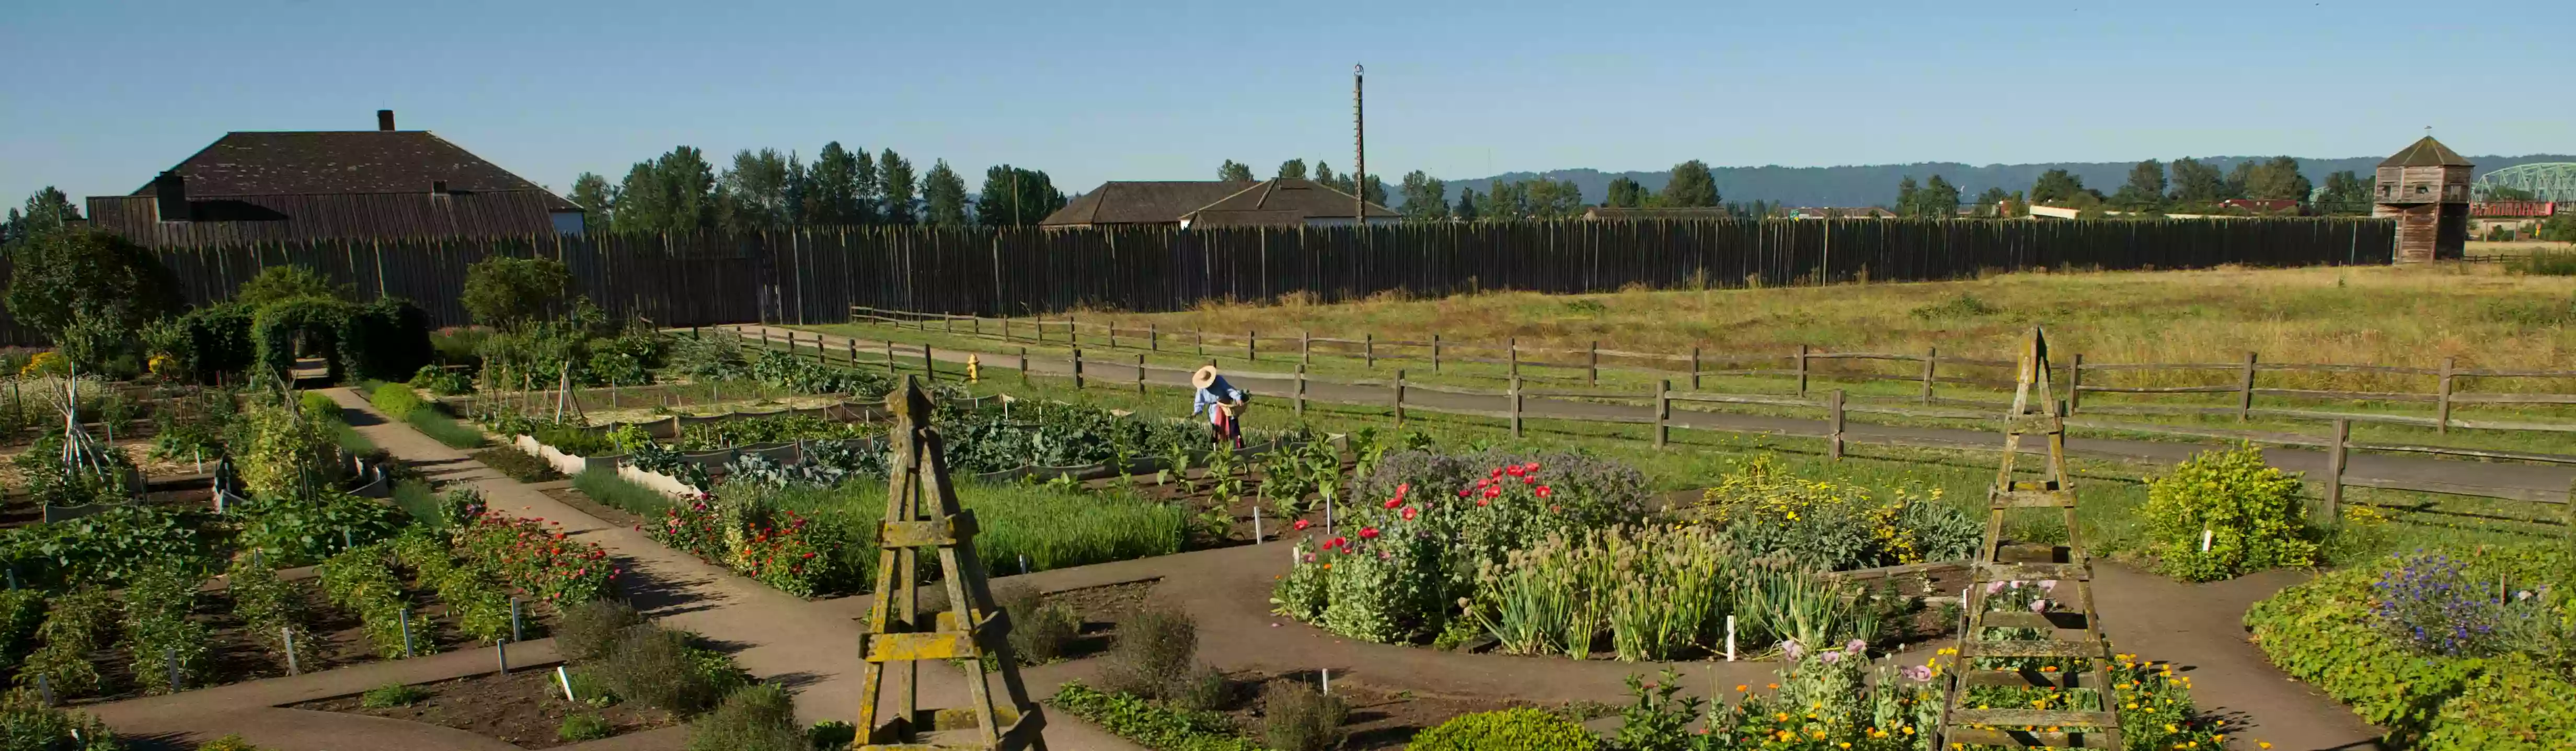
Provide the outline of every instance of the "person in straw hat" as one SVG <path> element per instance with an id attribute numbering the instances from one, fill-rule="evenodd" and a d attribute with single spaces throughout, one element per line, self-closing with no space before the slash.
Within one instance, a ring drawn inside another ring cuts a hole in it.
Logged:
<path id="1" fill-rule="evenodd" d="M 1194 372 L 1191 381 L 1196 390 L 1192 416 L 1204 411 L 1209 415 L 1212 437 L 1221 446 L 1242 447 L 1238 417 L 1250 399 L 1250 393 L 1234 387 L 1221 376 L 1214 365 L 1206 365 Z"/>

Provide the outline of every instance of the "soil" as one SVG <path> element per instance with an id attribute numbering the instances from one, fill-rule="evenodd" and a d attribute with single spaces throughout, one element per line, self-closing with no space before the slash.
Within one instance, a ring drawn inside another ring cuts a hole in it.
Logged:
<path id="1" fill-rule="evenodd" d="M 430 696 L 406 707 L 364 708 L 362 696 L 348 696 L 296 704 L 293 708 L 367 715 L 460 729 L 530 749 L 555 747 L 575 742 L 560 739 L 558 732 L 565 718 L 576 713 L 595 713 L 607 721 L 614 736 L 673 725 L 677 721 L 667 712 L 624 703 L 599 707 L 565 701 L 548 668 L 519 670 L 509 675 L 489 674 L 420 685 Z"/>
<path id="2" fill-rule="evenodd" d="M 576 489 L 567 486 L 540 490 L 545 495 L 614 526 L 632 528 L 642 523 L 642 518 L 622 510 L 598 503 Z"/>
<path id="3" fill-rule="evenodd" d="M 1347 751 L 1393 751 L 1403 749 L 1417 733 L 1461 715 L 1505 709 L 1528 703 L 1476 697 L 1442 695 L 1369 684 L 1361 681 L 1337 679 L 1331 683 L 1331 694 L 1343 702 L 1348 710 L 1342 729 L 1348 736 L 1341 748 Z M 1271 684 L 1301 684 L 1311 689 L 1319 680 L 1313 672 L 1286 674 L 1245 673 L 1228 675 L 1237 688 L 1237 704 L 1224 710 L 1246 736 L 1260 739 L 1263 725 L 1260 697 Z"/>

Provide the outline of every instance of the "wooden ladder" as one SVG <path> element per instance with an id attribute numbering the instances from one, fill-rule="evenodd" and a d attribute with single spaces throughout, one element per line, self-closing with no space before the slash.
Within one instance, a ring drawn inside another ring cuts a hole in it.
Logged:
<path id="1" fill-rule="evenodd" d="M 973 513 L 962 508 L 949 481 L 940 435 L 928 426 L 933 405 L 912 374 L 887 399 L 895 424 L 890 431 L 895 452 L 887 508 L 879 529 L 881 553 L 867 631 L 863 638 L 863 698 L 858 717 L 859 751 L 990 751 L 1045 750 L 1042 713 L 1028 699 L 1006 637 L 1010 626 L 1004 612 L 996 607 L 972 540 L 978 530 Z M 964 671 L 970 701 L 966 708 L 919 710 L 920 661 L 950 661 Z M 918 613 L 918 570 L 922 548 L 935 548 L 950 608 L 925 625 Z M 897 712 L 880 724 L 879 702 L 889 663 L 902 663 L 906 677 Z M 995 698 L 982 657 L 995 655 L 1004 695 Z M 925 740 L 924 732 L 968 735 L 963 739 Z"/>
<path id="2" fill-rule="evenodd" d="M 2099 629 L 2092 591 L 2092 564 L 2081 541 L 2073 486 L 2065 468 L 2063 407 L 2052 398 L 2047 346 L 2042 332 L 2035 327 L 2018 363 L 2017 390 L 2005 425 L 2005 444 L 1996 479 L 1989 493 L 1989 519 L 1964 602 L 1965 618 L 1950 665 L 1944 710 L 1932 748 L 1947 750 L 1960 743 L 1968 746 L 2122 748 L 2118 696 L 2109 684 L 2112 654 Z M 2099 698 L 2099 710 L 1964 707 L 1969 689 L 1976 687 L 2018 687 L 2089 691 Z M 2007 544 L 2002 537 L 2007 511 L 2024 508 L 2059 508 L 2067 544 Z M 1988 611 L 1989 586 L 1994 583 L 2058 581 L 2046 599 L 2081 606 L 2066 612 Z M 2036 432 L 2047 437 L 2047 464 L 2039 480 L 2016 480 L 2015 464 L 2023 435 Z M 2072 661 L 2059 671 L 1978 669 L 1981 658 L 2054 658 Z M 1988 629 L 2034 629 L 2041 638 L 1988 638 Z"/>

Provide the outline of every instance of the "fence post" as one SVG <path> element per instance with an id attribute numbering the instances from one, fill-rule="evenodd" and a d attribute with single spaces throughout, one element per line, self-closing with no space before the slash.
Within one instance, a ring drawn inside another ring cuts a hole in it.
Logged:
<path id="1" fill-rule="evenodd" d="M 1809 391 L 1809 346 L 1805 344 L 1800 344 L 1795 353 L 1795 372 L 1798 388 L 1797 394 L 1803 398 Z"/>
<path id="2" fill-rule="evenodd" d="M 1194 356 L 1204 357 L 1204 336 L 1202 331 L 1192 329 L 1194 350 Z"/>
<path id="3" fill-rule="evenodd" d="M 1598 388 L 1599 355 L 1598 340 L 1591 340 L 1588 346 L 1588 382 L 1590 386 Z"/>
<path id="4" fill-rule="evenodd" d="M 1937 359 L 1937 347 L 1927 347 L 1927 353 L 1924 359 L 1921 378 L 1921 403 L 1928 405 L 1932 402 L 1934 395 L 1935 374 Z"/>
<path id="5" fill-rule="evenodd" d="M 2350 419 L 2338 418 L 2335 422 L 2335 439 L 2329 455 L 2329 468 L 2324 497 L 2324 511 L 2328 520 L 2340 519 L 2339 509 L 2348 461 L 2348 447 L 2350 428 Z"/>
<path id="6" fill-rule="evenodd" d="M 1018 347 L 1018 367 L 1021 385 L 1026 386 L 1031 382 L 1029 378 L 1031 366 L 1029 361 L 1027 347 Z"/>
<path id="7" fill-rule="evenodd" d="M 1306 365 L 1301 364 L 1296 367 L 1293 406 L 1294 414 L 1301 417 L 1305 414 L 1305 398 L 1307 386 Z"/>
<path id="8" fill-rule="evenodd" d="M 2081 374 L 2084 367 L 2082 353 L 2073 353 L 2071 357 L 2069 372 L 2069 385 L 2067 399 L 2067 411 L 2070 416 L 2077 411 L 2080 403 L 2080 395 L 2082 391 L 2081 380 Z"/>
<path id="9" fill-rule="evenodd" d="M 1246 343 L 1246 358 L 1248 362 L 1257 362 L 1257 330 L 1247 330 Z"/>
<path id="10" fill-rule="evenodd" d="M 1523 430 L 1522 409 L 1523 403 L 1521 378 L 1516 373 L 1510 376 L 1509 391 L 1509 419 L 1511 435 L 1515 438 L 1521 438 Z"/>
<path id="11" fill-rule="evenodd" d="M 1404 419 L 1404 409 L 1403 400 L 1405 388 L 1405 370 L 1399 369 L 1394 373 L 1392 406 L 1396 427 L 1400 429 L 1403 425 Z"/>
<path id="12" fill-rule="evenodd" d="M 2257 365 L 2257 353 L 2248 351 L 2245 358 L 2240 389 L 2240 422 L 2249 421 L 2254 399 Z"/>
<path id="13" fill-rule="evenodd" d="M 1116 337 L 1117 330 L 1113 319 L 1111 323 L 1107 324 L 1107 347 L 1113 351 L 1118 348 Z"/>
<path id="14" fill-rule="evenodd" d="M 1135 385 L 1137 393 L 1141 395 L 1146 394 L 1146 355 L 1139 353 L 1136 357 L 1135 371 L 1136 369 Z"/>
<path id="15" fill-rule="evenodd" d="M 1311 363 L 1311 332 L 1306 330 L 1300 330 L 1300 366 L 1302 367 Z"/>
<path id="16" fill-rule="evenodd" d="M 1702 367 L 1701 348 L 1695 345 L 1691 350 L 1690 369 L 1690 388 L 1695 391 L 1701 389 L 1701 372 Z"/>
<path id="17" fill-rule="evenodd" d="M 1845 440 L 1844 436 L 1845 428 L 1845 393 L 1843 389 L 1833 389 L 1828 396 L 1828 405 L 1829 459 L 1838 461 L 1843 457 Z"/>
<path id="18" fill-rule="evenodd" d="M 1431 366 L 1435 373 L 1439 372 L 1440 368 L 1441 344 L 1441 336 L 1436 332 L 1431 335 Z"/>
<path id="19" fill-rule="evenodd" d="M 894 343 L 890 339 L 884 343 L 887 373 L 891 377 L 898 373 L 897 360 Z"/>
<path id="20" fill-rule="evenodd" d="M 1071 349 L 1071 369 L 1075 389 L 1079 390 L 1083 387 L 1084 377 L 1081 350 L 1077 347 Z"/>
<path id="21" fill-rule="evenodd" d="M 164 656 L 172 693 L 176 693 L 183 690 L 183 676 L 177 659 L 174 647 L 165 647 Z"/>
<path id="22" fill-rule="evenodd" d="M 1671 381 L 1667 379 L 1659 380 L 1655 400 L 1655 433 L 1654 444 L 1656 448 L 1664 448 L 1668 441 L 1670 416 L 1670 401 Z"/>
<path id="23" fill-rule="evenodd" d="M 1069 312 L 1064 322 L 1067 328 L 1067 340 L 1069 344 L 1078 346 L 1080 343 L 1078 324 L 1076 317 Z"/>
<path id="24" fill-rule="evenodd" d="M 1149 351 L 1159 352 L 1159 330 L 1158 323 L 1153 323 L 1149 322 Z"/>
<path id="25" fill-rule="evenodd" d="M 2437 433 L 2446 434 L 2449 427 L 2455 376 L 2456 357 L 2445 357 L 2440 370 L 2437 415 Z"/>
<path id="26" fill-rule="evenodd" d="M 521 616 L 522 608 L 521 599 L 514 597 L 510 599 L 512 637 L 512 641 L 524 641 L 524 637 Z"/>
<path id="27" fill-rule="evenodd" d="M 925 380 L 936 381 L 936 373 L 931 344 L 923 343 L 922 348 L 922 355 L 925 372 Z"/>
<path id="28" fill-rule="evenodd" d="M 1508 374 L 1516 380 L 1519 376 L 1518 369 L 1519 362 L 1516 337 L 1509 337 L 1507 341 L 1509 356 Z"/>
<path id="29" fill-rule="evenodd" d="M 1374 369 L 1373 338 L 1373 332 L 1371 333 L 1364 333 L 1363 350 L 1365 367 Z"/>
<path id="30" fill-rule="evenodd" d="M 1032 316 L 1035 341 L 1041 344 L 1045 341 L 1044 336 L 1044 323 L 1042 314 L 1036 314 Z"/>

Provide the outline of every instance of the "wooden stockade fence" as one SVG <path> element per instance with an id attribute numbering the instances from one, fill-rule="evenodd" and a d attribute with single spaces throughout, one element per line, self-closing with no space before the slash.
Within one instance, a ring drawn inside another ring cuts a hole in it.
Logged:
<path id="1" fill-rule="evenodd" d="M 1389 292 L 1434 296 L 1483 289 L 1600 293 L 1638 284 L 1649 288 L 1776 286 L 1864 280 L 1929 280 L 2038 269 L 2172 269 L 2234 264 L 2263 267 L 2390 263 L 2395 225 L 2389 220 L 2295 218 L 2137 221 L 1915 220 L 1872 219 L 1603 222 L 1429 223 L 1349 228 L 1051 229 L 1021 228 L 812 228 L 732 234 L 616 235 L 265 242 L 156 250 L 191 305 L 220 301 L 266 266 L 303 265 L 352 287 L 363 299 L 399 295 L 420 305 L 443 326 L 469 322 L 458 300 L 468 265 L 495 256 L 556 258 L 568 264 L 578 291 L 615 316 L 639 316 L 665 326 L 766 322 L 838 323 L 852 305 L 993 315 L 1059 311 L 1087 305 L 1139 311 L 1178 310 L 1211 300 L 1264 300 L 1297 293 L 1325 303 Z M 39 343 L 0 318 L 0 333 L 22 344 Z"/>

